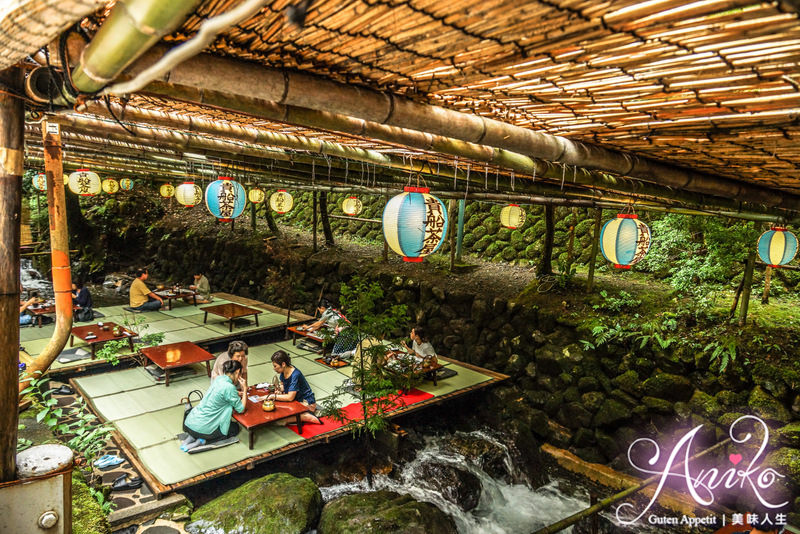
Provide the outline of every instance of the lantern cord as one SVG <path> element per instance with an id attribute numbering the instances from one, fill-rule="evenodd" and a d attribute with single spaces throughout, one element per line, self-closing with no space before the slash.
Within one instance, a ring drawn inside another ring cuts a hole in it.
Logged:
<path id="1" fill-rule="evenodd" d="M 495 184 L 495 190 L 498 190 L 499 188 L 499 169 L 496 169 Z"/>
<path id="2" fill-rule="evenodd" d="M 515 191 L 515 174 L 513 170 L 511 172 L 511 177 L 510 182 L 512 191 Z"/>
<path id="3" fill-rule="evenodd" d="M 536 163 L 534 159 L 533 175 L 532 179 L 532 183 L 535 183 L 536 177 Z"/>
<path id="4" fill-rule="evenodd" d="M 577 166 L 574 166 L 573 171 L 573 185 L 576 182 Z"/>
<path id="5" fill-rule="evenodd" d="M 468 163 L 467 170 L 467 178 L 465 192 L 464 201 L 466 201 L 468 196 L 469 190 L 470 181 L 469 180 L 470 166 Z"/>
<path id="6" fill-rule="evenodd" d="M 560 189 L 563 191 L 565 176 L 565 174 L 566 166 L 562 166 L 562 176 Z"/>
<path id="7" fill-rule="evenodd" d="M 488 190 L 488 166 L 489 165 L 485 166 L 484 186 L 484 190 Z"/>
<path id="8" fill-rule="evenodd" d="M 457 156 L 455 157 L 454 168 L 453 185 L 453 189 L 456 190 L 457 186 L 458 163 L 458 158 Z"/>
<path id="9" fill-rule="evenodd" d="M 328 169 L 328 180 L 330 183 L 331 179 L 331 162 L 327 155 L 324 156 L 327 163 Z"/>
<path id="10" fill-rule="evenodd" d="M 112 107 L 109 95 L 104 95 L 104 100 L 108 111 L 115 122 L 127 132 L 133 136 L 138 137 L 136 133 L 130 129 L 124 124 L 121 121 L 116 115 Z"/>

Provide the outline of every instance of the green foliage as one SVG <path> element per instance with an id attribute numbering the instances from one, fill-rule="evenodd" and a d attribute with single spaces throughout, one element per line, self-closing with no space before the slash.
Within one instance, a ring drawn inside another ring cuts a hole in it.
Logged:
<path id="1" fill-rule="evenodd" d="M 110 498 L 106 496 L 105 492 L 101 489 L 96 489 L 92 486 L 88 486 L 89 492 L 92 497 L 96 500 L 100 507 L 104 515 L 109 515 L 114 509 L 117 505 Z"/>
<path id="2" fill-rule="evenodd" d="M 17 445 L 16 449 L 18 453 L 28 448 L 32 445 L 32 441 L 29 439 L 18 437 L 17 440 Z M 18 424 L 18 430 L 23 430 L 27 427 L 23 424 Z"/>
<path id="3" fill-rule="evenodd" d="M 163 341 L 165 333 L 159 333 L 143 334 L 150 326 L 144 316 L 138 315 L 124 314 L 122 324 L 125 328 L 135 333 L 139 340 L 138 342 L 134 342 L 134 352 L 144 347 L 158 346 Z M 128 339 L 120 339 L 106 342 L 96 353 L 96 356 L 106 360 L 112 365 L 117 365 L 119 362 L 119 352 L 129 346 Z"/>
<path id="4" fill-rule="evenodd" d="M 697 290 L 705 292 L 701 284 L 727 284 L 741 269 L 740 263 L 746 259 L 748 253 L 754 246 L 759 233 L 756 223 L 724 219 L 717 217 L 688 216 L 675 214 L 669 214 L 651 223 L 653 243 L 646 257 L 640 264 L 642 268 L 667 277 L 671 285 L 679 290 L 691 293 Z"/>
<path id="5" fill-rule="evenodd" d="M 736 339 L 731 336 L 718 340 L 711 341 L 703 349 L 704 353 L 711 353 L 710 359 L 712 363 L 719 362 L 719 370 L 720 374 L 724 373 L 730 363 L 736 359 L 738 343 Z"/>
<path id="6" fill-rule="evenodd" d="M 617 297 L 610 296 L 606 290 L 601 290 L 599 294 L 603 300 L 599 303 L 592 306 L 594 310 L 601 310 L 618 313 L 618 312 L 631 310 L 640 306 L 642 301 L 633 297 L 631 294 L 623 290 L 620 291 Z"/>
<path id="7" fill-rule="evenodd" d="M 602 323 L 593 327 L 591 331 L 593 340 L 580 340 L 584 348 L 593 349 L 611 343 L 616 343 L 625 347 L 633 353 L 648 349 L 659 349 L 664 350 L 679 342 L 679 338 L 675 333 L 677 329 L 677 321 L 673 318 L 665 318 L 660 321 L 656 319 L 647 321 L 639 321 L 637 316 L 630 321 L 623 323 L 616 321 L 612 323 Z"/>

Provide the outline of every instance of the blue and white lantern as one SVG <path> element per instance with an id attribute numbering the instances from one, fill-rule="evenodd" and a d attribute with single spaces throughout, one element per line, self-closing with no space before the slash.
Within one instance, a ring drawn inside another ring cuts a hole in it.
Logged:
<path id="1" fill-rule="evenodd" d="M 645 257 L 651 242 L 651 235 L 649 227 L 638 219 L 635 214 L 618 214 L 616 218 L 605 223 L 600 234 L 600 247 L 603 255 L 609 262 L 613 263 L 615 268 L 628 269 Z"/>
<path id="2" fill-rule="evenodd" d="M 219 179 L 209 184 L 206 189 L 205 194 L 205 202 L 209 211 L 222 222 L 229 222 L 240 215 L 243 211 L 246 203 L 247 197 L 244 187 L 240 184 L 229 177 L 220 177 Z"/>
<path id="3" fill-rule="evenodd" d="M 128 178 L 124 178 L 119 181 L 119 188 L 124 191 L 128 191 L 132 190 L 134 185 L 134 181 L 132 179 Z"/>
<path id="4" fill-rule="evenodd" d="M 439 249 L 447 232 L 448 222 L 447 212 L 441 200 L 429 193 L 429 188 L 405 187 L 405 192 L 390 199 L 384 209 L 382 217 L 384 237 L 392 250 L 403 257 L 404 262 L 422 262 L 423 258 Z"/>
<path id="5" fill-rule="evenodd" d="M 779 267 L 787 264 L 793 260 L 797 252 L 798 244 L 796 236 L 791 232 L 782 227 L 774 227 L 760 235 L 758 242 L 758 253 L 762 261 L 772 267 Z"/>

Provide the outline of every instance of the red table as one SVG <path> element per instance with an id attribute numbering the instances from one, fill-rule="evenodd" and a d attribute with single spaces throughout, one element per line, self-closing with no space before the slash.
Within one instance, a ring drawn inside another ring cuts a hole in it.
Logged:
<path id="1" fill-rule="evenodd" d="M 95 324 L 84 326 L 73 327 L 71 331 L 70 342 L 70 347 L 73 347 L 74 338 L 77 337 L 90 345 L 91 351 L 91 358 L 95 360 L 96 346 L 111 340 L 128 339 L 132 353 L 134 350 L 133 337 L 135 337 L 135 333 L 113 322 L 105 322 L 102 327 Z M 113 332 L 115 328 L 120 328 L 120 335 L 115 336 Z M 93 334 L 97 337 L 88 339 L 86 338 Z M 103 329 L 108 326 L 108 330 Z"/>
<path id="2" fill-rule="evenodd" d="M 164 290 L 156 291 L 155 294 L 167 301 L 167 310 L 172 310 L 172 300 L 192 297 L 193 301 L 193 305 L 197 306 L 196 292 L 188 289 L 181 289 L 176 292 L 171 290 Z"/>
<path id="3" fill-rule="evenodd" d="M 169 387 L 169 375 L 170 369 L 178 368 L 197 363 L 205 362 L 207 370 L 207 374 L 210 378 L 211 372 L 210 361 L 216 357 L 204 349 L 190 342 L 179 342 L 152 347 L 148 347 L 140 349 L 141 353 L 156 365 L 165 371 L 165 387 Z"/>
<path id="4" fill-rule="evenodd" d="M 293 345 L 295 345 L 297 336 L 299 335 L 318 342 L 322 344 L 322 358 L 324 358 L 326 354 L 326 348 L 323 337 L 317 335 L 318 330 L 314 332 L 309 332 L 305 330 L 301 330 L 297 327 L 291 326 L 293 327 L 287 327 L 287 331 L 292 333 L 292 339 Z M 330 344 L 328 348 L 332 350 L 332 346 Z M 326 328 L 324 325 L 322 328 Z"/>
<path id="5" fill-rule="evenodd" d="M 297 401 L 287 402 L 279 401 L 275 401 L 275 410 L 270 412 L 263 411 L 262 406 L 263 402 L 253 403 L 247 398 L 244 412 L 240 414 L 234 412 L 233 416 L 235 420 L 244 426 L 249 431 L 249 449 L 253 450 L 255 429 L 277 422 L 276 421 L 294 417 L 299 431 L 302 432 L 302 424 L 301 415 L 306 412 L 310 411 L 308 407 L 302 403 Z M 263 396 L 267 394 L 266 390 L 257 390 L 251 387 L 248 392 L 248 395 L 258 395 Z"/>
<path id="6" fill-rule="evenodd" d="M 204 319 L 204 324 L 207 322 L 208 313 L 210 313 L 221 316 L 229 320 L 229 332 L 232 332 L 233 322 L 235 319 L 248 316 L 253 315 L 255 319 L 256 326 L 259 326 L 258 321 L 258 315 L 264 312 L 255 308 L 251 308 L 235 303 L 227 303 L 200 308 L 201 310 L 205 312 Z"/>
<path id="7" fill-rule="evenodd" d="M 45 315 L 55 313 L 55 304 L 50 304 L 46 305 L 38 305 L 30 306 L 26 309 L 34 315 L 37 320 L 39 329 L 42 327 L 42 317 Z M 81 309 L 79 305 L 73 305 L 73 311 Z"/>

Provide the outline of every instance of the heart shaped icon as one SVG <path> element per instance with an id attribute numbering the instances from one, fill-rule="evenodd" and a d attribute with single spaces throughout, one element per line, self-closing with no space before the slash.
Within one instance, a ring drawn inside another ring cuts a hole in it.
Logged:
<path id="1" fill-rule="evenodd" d="M 730 462 L 734 464 L 732 465 L 737 465 L 741 462 L 743 458 L 741 454 L 730 454 L 729 457 Z"/>

